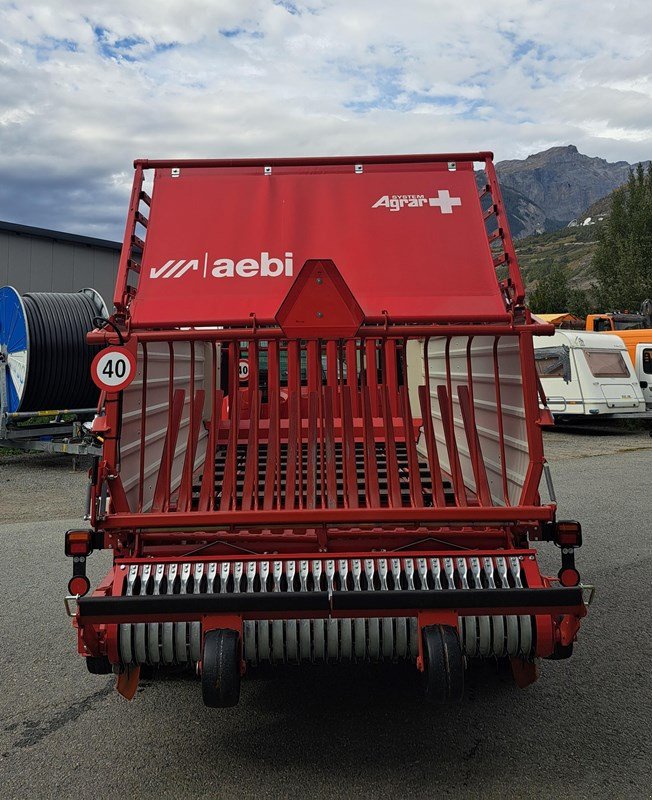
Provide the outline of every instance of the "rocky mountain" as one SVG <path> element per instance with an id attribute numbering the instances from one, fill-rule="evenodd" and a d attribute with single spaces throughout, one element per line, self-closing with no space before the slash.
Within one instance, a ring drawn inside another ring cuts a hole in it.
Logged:
<path id="1" fill-rule="evenodd" d="M 576 218 L 597 201 L 604 197 L 627 180 L 631 165 L 624 161 L 610 163 L 604 159 L 581 154 L 574 145 L 551 148 L 523 159 L 498 162 L 496 168 L 503 193 L 513 237 L 520 238 L 536 233 L 550 232 L 565 226 L 569 221 Z"/>

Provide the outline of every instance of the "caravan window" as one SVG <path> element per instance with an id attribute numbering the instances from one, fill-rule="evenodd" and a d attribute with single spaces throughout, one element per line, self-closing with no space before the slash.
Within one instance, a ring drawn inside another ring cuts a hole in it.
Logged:
<path id="1" fill-rule="evenodd" d="M 586 359 L 593 376 L 598 377 L 629 377 L 630 373 L 627 365 L 621 353 L 616 351 L 609 351 L 588 350 L 584 351 Z"/>
<path id="2" fill-rule="evenodd" d="M 569 347 L 564 346 L 539 348 L 535 348 L 535 364 L 538 375 L 543 378 L 561 378 L 568 383 L 571 379 L 571 369 L 569 351 Z"/>
<path id="3" fill-rule="evenodd" d="M 542 358 L 537 358 L 536 363 L 536 368 L 539 375 L 543 377 L 564 377 L 564 365 L 562 359 L 556 355 L 549 355 Z"/>
<path id="4" fill-rule="evenodd" d="M 648 374 L 652 374 L 652 349 L 647 348 L 643 350 L 643 356 L 642 360 L 644 373 Z"/>

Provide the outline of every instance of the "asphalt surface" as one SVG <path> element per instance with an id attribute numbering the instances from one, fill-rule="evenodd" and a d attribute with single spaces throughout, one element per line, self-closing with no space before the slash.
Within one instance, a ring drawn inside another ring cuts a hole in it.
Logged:
<path id="1" fill-rule="evenodd" d="M 128 703 L 115 693 L 111 676 L 90 676 L 75 651 L 75 638 L 61 604 L 70 568 L 62 553 L 62 531 L 79 520 L 5 522 L 0 527 L 3 602 L 0 618 L 0 798 L 107 798 L 115 796 L 165 798 L 389 797 L 530 798 L 646 798 L 652 796 L 651 566 L 652 440 L 644 436 L 610 438 L 547 434 L 547 451 L 552 465 L 561 516 L 581 519 L 586 536 L 578 562 L 585 582 L 597 584 L 597 594 L 571 661 L 543 662 L 539 682 L 520 691 L 490 663 L 470 673 L 464 702 L 452 708 L 434 709 L 425 704 L 415 688 L 412 670 L 367 668 L 288 669 L 245 682 L 239 707 L 219 712 L 203 708 L 199 684 L 193 679 L 143 681 L 134 702 Z M 0 519 L 11 520 L 16 490 L 34 508 L 33 519 L 41 519 L 49 501 L 44 487 L 36 493 L 7 476 L 25 465 L 0 461 Z M 83 487 L 83 476 L 60 464 L 53 467 L 52 497 Z M 93 576 L 100 578 L 108 564 L 105 553 L 91 558 Z M 545 558 L 556 572 L 556 560 Z"/>

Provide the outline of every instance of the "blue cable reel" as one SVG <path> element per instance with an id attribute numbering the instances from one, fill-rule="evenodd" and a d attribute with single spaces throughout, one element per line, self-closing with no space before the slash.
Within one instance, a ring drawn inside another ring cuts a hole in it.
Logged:
<path id="1" fill-rule="evenodd" d="M 25 391 L 29 362 L 29 333 L 25 308 L 23 301 L 19 293 L 11 286 L 0 287 L 0 370 L 4 369 L 4 376 L 0 374 L 0 381 L 5 380 L 6 386 L 6 411 L 12 413 L 18 411 Z"/>
<path id="2" fill-rule="evenodd" d="M 96 317 L 108 318 L 108 310 L 97 290 L 85 288 L 76 293 L 28 293 L 23 298 L 13 286 L 0 287 L 0 382 L 5 384 L 3 411 L 9 412 L 93 407 L 97 400 L 97 389 L 90 378 L 90 364 L 99 347 L 87 345 L 86 335 L 95 325 Z"/>

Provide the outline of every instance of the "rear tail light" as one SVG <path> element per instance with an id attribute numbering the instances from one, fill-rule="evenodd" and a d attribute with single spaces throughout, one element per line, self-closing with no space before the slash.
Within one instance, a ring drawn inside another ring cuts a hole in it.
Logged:
<path id="1" fill-rule="evenodd" d="M 564 587 L 573 587 L 579 585 L 580 581 L 580 573 L 574 568 L 563 568 L 558 575 L 560 582 Z"/>
<path id="2" fill-rule="evenodd" d="M 87 556 L 93 551 L 92 542 L 92 531 L 75 531 L 71 530 L 66 532 L 65 537 L 65 554 L 70 557 L 79 556 Z"/>
<path id="3" fill-rule="evenodd" d="M 579 522 L 567 520 L 557 522 L 556 533 L 556 543 L 561 547 L 579 547 L 582 543 L 582 535 L 581 526 Z"/>
<path id="4" fill-rule="evenodd" d="M 83 596 L 90 590 L 90 580 L 85 576 L 78 575 L 73 577 L 68 584 L 68 591 L 70 595 L 77 596 Z"/>

